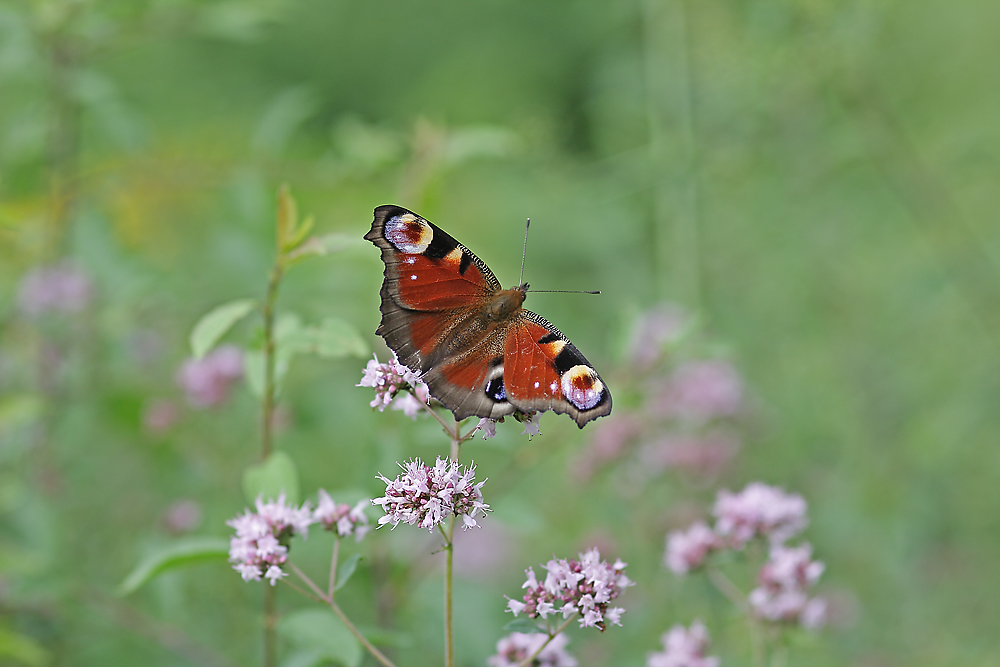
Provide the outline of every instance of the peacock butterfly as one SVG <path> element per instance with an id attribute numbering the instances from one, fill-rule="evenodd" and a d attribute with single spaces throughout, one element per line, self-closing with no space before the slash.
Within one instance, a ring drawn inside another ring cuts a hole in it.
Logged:
<path id="1" fill-rule="evenodd" d="M 380 294 L 382 319 L 376 331 L 407 367 L 421 374 L 433 397 L 450 409 L 458 420 L 474 415 L 496 419 L 512 413 L 550 410 L 570 415 L 581 428 L 591 420 L 611 413 L 612 397 L 597 372 L 572 343 L 546 319 L 521 307 L 528 290 L 528 283 L 504 290 L 490 269 L 467 248 L 431 222 L 400 206 L 384 205 L 375 209 L 372 228 L 364 237 L 380 248 L 385 270 Z"/>

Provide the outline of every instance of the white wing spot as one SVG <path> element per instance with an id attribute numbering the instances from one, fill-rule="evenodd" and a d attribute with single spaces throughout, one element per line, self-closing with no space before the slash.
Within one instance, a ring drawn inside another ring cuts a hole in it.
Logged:
<path id="1" fill-rule="evenodd" d="M 534 384 L 534 388 L 538 388 L 540 385 L 540 383 L 536 381 Z"/>
<path id="2" fill-rule="evenodd" d="M 415 274 L 411 274 L 411 280 L 417 280 L 417 276 Z"/>
<path id="3" fill-rule="evenodd" d="M 416 258 L 414 257 L 408 257 L 405 261 L 409 264 L 414 264 L 416 260 Z"/>

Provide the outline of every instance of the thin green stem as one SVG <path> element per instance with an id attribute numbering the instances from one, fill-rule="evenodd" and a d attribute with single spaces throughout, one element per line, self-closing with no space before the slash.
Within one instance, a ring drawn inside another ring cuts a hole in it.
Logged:
<path id="1" fill-rule="evenodd" d="M 261 447 L 261 459 L 265 459 L 273 452 L 273 415 L 275 404 L 275 351 L 274 328 L 274 307 L 280 282 L 283 275 L 280 256 L 270 273 L 268 288 L 263 308 L 264 330 L 264 363 L 265 367 L 264 388 L 262 404 Z"/>
<path id="2" fill-rule="evenodd" d="M 334 598 L 336 585 L 337 569 L 339 551 L 340 537 L 335 532 L 334 537 L 334 544 L 332 552 L 328 589 L 328 596 L 332 601 Z"/>
<path id="3" fill-rule="evenodd" d="M 263 663 L 265 667 L 274 667 L 277 663 L 277 638 L 276 634 L 277 620 L 276 588 L 271 586 L 265 586 L 263 606 L 263 648 L 264 652 L 263 659 Z"/>
<path id="4" fill-rule="evenodd" d="M 534 660 L 546 647 L 554 638 L 567 628 L 572 621 L 577 617 L 578 613 L 575 613 L 569 617 L 553 632 L 549 632 L 548 638 L 535 652 L 520 663 L 517 667 L 528 667 Z"/>
<path id="5" fill-rule="evenodd" d="M 294 564 L 289 563 L 290 568 L 316 595 L 321 601 L 327 604 L 355 637 L 375 659 L 385 667 L 396 667 L 392 661 L 371 644 L 351 621 L 331 597 L 325 595 L 313 581 Z"/>
<path id="6" fill-rule="evenodd" d="M 453 667 L 454 661 L 453 638 L 453 533 L 455 520 L 453 515 L 449 520 L 448 537 L 448 542 L 445 548 L 446 552 L 445 572 L 445 667 Z"/>

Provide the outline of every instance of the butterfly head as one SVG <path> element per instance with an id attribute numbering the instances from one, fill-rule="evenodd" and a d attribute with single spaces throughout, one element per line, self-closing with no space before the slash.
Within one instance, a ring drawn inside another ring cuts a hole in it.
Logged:
<path id="1" fill-rule="evenodd" d="M 494 293 L 494 294 L 487 303 L 484 309 L 486 316 L 489 320 L 498 322 L 507 320 L 516 314 L 525 300 L 528 284 L 524 284 L 507 290 L 500 290 Z"/>

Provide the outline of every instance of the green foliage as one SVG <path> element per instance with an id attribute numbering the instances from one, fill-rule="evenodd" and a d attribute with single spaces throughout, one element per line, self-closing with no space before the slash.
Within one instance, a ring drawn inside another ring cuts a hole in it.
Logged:
<path id="1" fill-rule="evenodd" d="M 284 493 L 288 504 L 295 505 L 299 503 L 299 477 L 295 463 L 288 454 L 283 451 L 279 450 L 272 453 L 265 461 L 248 467 L 243 471 L 242 488 L 247 502 L 252 503 L 259 497 L 266 501 L 277 499 L 280 494 Z"/>
<path id="2" fill-rule="evenodd" d="M 192 354 L 195 359 L 199 359 L 209 352 L 232 327 L 257 307 L 257 302 L 252 299 L 241 299 L 217 306 L 200 318 L 192 330 L 189 338 Z"/>
<path id="3" fill-rule="evenodd" d="M 360 554 L 353 554 L 339 565 L 337 569 L 337 576 L 335 590 L 339 590 L 346 585 L 355 572 L 358 564 L 362 558 Z"/>
<path id="4" fill-rule="evenodd" d="M 279 626 L 279 632 L 294 648 L 300 657 L 293 658 L 293 665 L 315 665 L 321 660 L 328 660 L 345 667 L 358 667 L 363 657 L 361 645 L 343 624 L 331 611 L 323 609 L 311 609 L 294 612 L 281 619 Z"/>
<path id="5" fill-rule="evenodd" d="M 224 561 L 228 558 L 229 544 L 228 540 L 216 538 L 187 538 L 159 548 L 142 559 L 119 586 L 117 590 L 118 595 L 125 596 L 136 591 L 155 577 L 164 572 L 210 561 Z"/>

